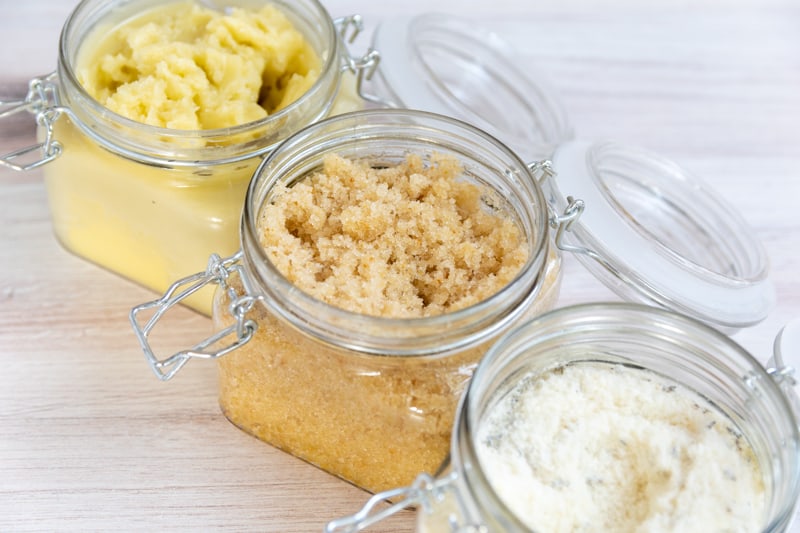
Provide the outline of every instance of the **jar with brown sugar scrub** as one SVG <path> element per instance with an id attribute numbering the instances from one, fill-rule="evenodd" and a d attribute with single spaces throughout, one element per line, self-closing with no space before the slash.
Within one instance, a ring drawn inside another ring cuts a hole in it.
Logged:
<path id="1" fill-rule="evenodd" d="M 213 315 L 219 335 L 232 338 L 232 346 L 214 352 L 220 371 L 220 404 L 226 417 L 247 432 L 372 492 L 412 480 L 418 471 L 436 470 L 447 455 L 455 408 L 474 368 L 495 337 L 522 319 L 553 307 L 560 283 L 560 259 L 549 236 L 549 212 L 541 190 L 529 169 L 512 151 L 484 132 L 457 120 L 422 112 L 398 111 L 366 111 L 337 117 L 309 127 L 285 142 L 261 164 L 249 188 L 242 218 L 242 251 L 229 259 L 213 258 L 206 273 L 179 285 L 163 299 L 136 308 L 132 318 L 155 371 L 167 379 L 204 346 L 159 361 L 146 343 L 152 323 L 141 328 L 140 313 L 157 306 L 157 317 L 186 294 L 207 283 L 219 285 Z"/>

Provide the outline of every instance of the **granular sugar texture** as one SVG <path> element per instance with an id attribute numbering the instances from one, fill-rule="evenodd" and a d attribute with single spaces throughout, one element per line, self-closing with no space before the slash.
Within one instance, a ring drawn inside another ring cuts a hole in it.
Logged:
<path id="1" fill-rule="evenodd" d="M 487 192 L 477 185 L 458 180 L 462 173 L 461 165 L 452 157 L 432 156 L 428 165 L 420 155 L 409 155 L 404 163 L 386 168 L 375 168 L 364 162 L 352 161 L 336 156 L 326 157 L 322 170 L 283 192 L 263 209 L 260 221 L 262 244 L 277 268 L 294 284 L 322 301 L 357 313 L 387 317 L 414 317 L 438 315 L 460 309 L 488 298 L 510 282 L 528 258 L 527 243 L 519 227 L 509 217 L 486 210 L 480 197 Z"/>

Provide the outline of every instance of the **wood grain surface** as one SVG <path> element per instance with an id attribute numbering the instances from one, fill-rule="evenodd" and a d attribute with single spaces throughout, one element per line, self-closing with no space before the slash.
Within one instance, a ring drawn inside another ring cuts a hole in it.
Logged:
<path id="1" fill-rule="evenodd" d="M 242 433 L 223 418 L 216 401 L 216 371 L 212 364 L 192 362 L 171 382 L 161 383 L 149 372 L 127 319 L 130 306 L 153 298 L 153 293 L 68 253 L 53 237 L 41 171 L 20 174 L 0 168 L 0 531 L 320 531 L 328 520 L 357 511 L 368 494 Z M 524 69 L 544 74 L 560 96 L 581 139 L 609 138 L 646 147 L 671 157 L 702 178 L 747 219 L 767 248 L 779 300 L 765 322 L 737 334 L 734 338 L 764 362 L 770 355 L 774 337 L 785 322 L 800 314 L 800 5 L 794 0 L 747 1 L 523 0 L 370 2 L 350 0 L 324 1 L 332 16 L 361 12 L 370 28 L 397 15 L 437 11 L 457 13 L 503 35 L 520 53 Z M 55 69 L 59 31 L 75 2 L 62 0 L 0 1 L 0 97 L 23 97 L 29 78 Z M 568 256 L 560 304 L 616 299 Z M 182 309 L 163 334 L 177 346 L 185 346 L 209 332 L 210 320 Z M 0 121 L 0 154 L 33 141 L 33 118 L 27 114 Z M 407 511 L 373 529 L 377 531 L 413 531 L 414 513 Z"/>

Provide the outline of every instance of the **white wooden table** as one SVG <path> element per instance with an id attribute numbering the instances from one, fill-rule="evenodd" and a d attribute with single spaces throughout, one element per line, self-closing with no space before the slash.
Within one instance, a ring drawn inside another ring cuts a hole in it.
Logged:
<path id="1" fill-rule="evenodd" d="M 67 253 L 53 238 L 40 171 L 21 175 L 0 169 L 0 531 L 186 530 L 201 531 L 319 531 L 328 520 L 356 511 L 368 497 L 364 492 L 240 432 L 223 418 L 216 403 L 215 368 L 210 364 L 190 363 L 171 383 L 160 383 L 150 372 L 128 324 L 129 307 L 152 298 L 152 293 Z M 770 356 L 774 336 L 786 321 L 800 314 L 800 5 L 795 0 L 699 1 L 458 0 L 389 2 L 326 0 L 332 16 L 361 12 L 370 27 L 397 14 L 431 10 L 456 12 L 504 35 L 522 54 L 525 62 L 546 74 L 566 105 L 579 136 L 592 139 L 611 138 L 660 151 L 699 175 L 744 215 L 768 248 L 778 297 L 777 307 L 764 322 L 734 337 L 762 361 Z M 58 33 L 74 2 L 59 0 L 0 1 L 0 96 L 22 96 L 29 78 L 55 69 Z M 561 304 L 615 298 L 568 257 Z M 0 153 L 32 141 L 32 120 L 27 116 L 0 122 Z M 186 311 L 167 335 L 179 346 L 208 332 L 210 320 Z M 412 530 L 413 514 L 407 511 L 375 531 Z"/>

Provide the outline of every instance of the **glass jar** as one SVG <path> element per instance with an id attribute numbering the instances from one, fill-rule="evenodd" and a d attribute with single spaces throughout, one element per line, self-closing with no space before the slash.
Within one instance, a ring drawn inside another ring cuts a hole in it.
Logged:
<path id="1" fill-rule="evenodd" d="M 72 11 L 61 33 L 56 73 L 31 81 L 29 94 L 14 110 L 29 110 L 37 116 L 40 144 L 0 157 L 0 165 L 20 170 L 43 167 L 53 227 L 59 241 L 70 251 L 108 269 L 158 291 L 164 291 L 174 279 L 191 273 L 214 250 L 228 255 L 238 248 L 238 226 L 247 185 L 262 157 L 292 133 L 324 117 L 364 106 L 357 94 L 355 75 L 367 68 L 378 56 L 349 57 L 342 37 L 361 29 L 358 16 L 333 21 L 318 0 L 289 2 L 270 0 L 203 1 L 200 5 L 223 11 L 233 5 L 254 10 L 274 4 L 290 21 L 321 59 L 320 76 L 299 99 L 265 118 L 237 126 L 203 130 L 186 130 L 152 126 L 134 121 L 109 110 L 92 97 L 77 79 L 81 57 L 98 46 L 98 33 L 106 33 L 153 8 L 166 6 L 157 0 L 84 0 Z M 203 291 L 185 300 L 188 305 L 210 315 L 213 292 Z"/>
<path id="2" fill-rule="evenodd" d="M 338 116 L 307 127 L 274 150 L 258 169 L 248 191 L 242 218 L 242 251 L 226 261 L 214 257 L 206 273 L 177 283 L 163 298 L 135 308 L 130 318 L 154 371 L 167 380 L 192 356 L 219 358 L 220 402 L 224 414 L 239 428 L 372 492 L 412 480 L 419 471 L 436 469 L 446 457 L 456 405 L 475 366 L 493 339 L 524 317 L 541 313 L 555 304 L 560 278 L 560 260 L 549 240 L 549 216 L 542 192 L 526 165 L 511 151 L 487 134 L 459 121 L 423 112 L 372 110 Z M 463 309 L 425 318 L 384 318 L 355 313 L 329 305 L 298 289 L 278 271 L 260 244 L 257 223 L 261 211 L 284 186 L 291 187 L 319 168 L 328 153 L 382 167 L 400 164 L 408 154 L 453 156 L 464 166 L 460 179 L 482 186 L 482 207 L 511 220 L 523 233 L 529 254 L 518 275 L 495 295 Z M 220 285 L 212 316 L 220 334 L 190 350 L 159 360 L 148 344 L 149 331 L 168 308 L 204 284 Z M 155 308 L 155 316 L 146 322 L 139 314 Z M 219 349 L 218 340 L 232 338 L 230 346 Z"/>
<path id="3" fill-rule="evenodd" d="M 761 532 L 785 532 L 791 520 L 800 490 L 800 441 L 795 403 L 793 368 L 784 366 L 776 349 L 777 366 L 766 370 L 747 352 L 724 334 L 684 315 L 638 304 L 608 303 L 578 305 L 552 311 L 518 326 L 503 336 L 488 352 L 477 369 L 459 407 L 453 434 L 449 467 L 436 477 L 422 474 L 412 486 L 375 495 L 360 513 L 328 523 L 327 531 L 358 531 L 408 506 L 418 506 L 418 532 L 529 531 L 520 518 L 513 513 L 490 481 L 479 450 L 479 432 L 500 401 L 527 376 L 539 376 L 555 367 L 585 363 L 622 365 L 636 372 L 652 372 L 677 385 L 692 390 L 708 400 L 740 429 L 753 451 L 763 477 L 765 505 L 759 520 Z M 396 503 L 390 508 L 376 508 L 386 498 Z M 558 466 L 539 464 L 544 469 Z"/>

